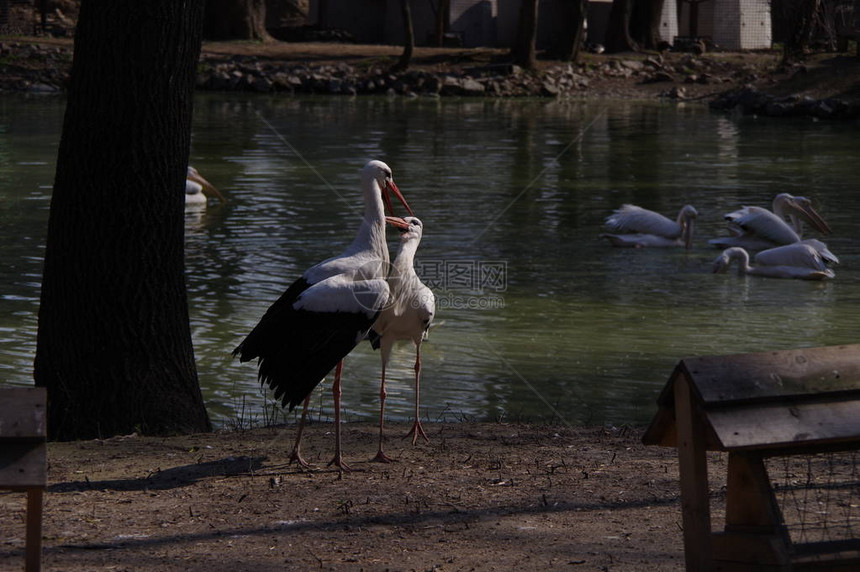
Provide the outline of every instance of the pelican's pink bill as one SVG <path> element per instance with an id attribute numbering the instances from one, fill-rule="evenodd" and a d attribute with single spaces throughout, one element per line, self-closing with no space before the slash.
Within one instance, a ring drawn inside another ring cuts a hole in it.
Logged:
<path id="1" fill-rule="evenodd" d="M 198 171 L 192 167 L 188 167 L 188 171 L 187 178 L 188 179 L 201 185 L 203 194 L 209 197 L 213 196 L 218 198 L 220 202 L 225 203 L 227 202 L 226 197 L 213 185 L 201 175 L 200 175 Z"/>
<path id="2" fill-rule="evenodd" d="M 796 202 L 795 204 L 798 209 L 807 220 L 807 222 L 822 233 L 831 235 L 832 231 L 828 224 L 811 205 L 807 203 L 805 204 Z"/>

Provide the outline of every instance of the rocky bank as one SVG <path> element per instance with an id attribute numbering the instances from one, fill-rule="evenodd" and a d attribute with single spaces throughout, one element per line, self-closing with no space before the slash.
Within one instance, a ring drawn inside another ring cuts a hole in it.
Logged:
<path id="1" fill-rule="evenodd" d="M 399 72 L 391 71 L 400 48 L 392 46 L 367 46 L 344 44 L 266 42 L 268 43 L 206 43 L 198 63 L 197 89 L 203 91 L 236 91 L 293 95 L 315 94 L 348 96 L 377 95 L 400 97 L 498 97 L 633 98 L 707 102 L 715 109 L 771 116 L 811 116 L 824 119 L 860 117 L 859 84 L 843 88 L 846 81 L 860 76 L 860 59 L 837 56 L 811 66 L 781 67 L 776 52 L 748 54 L 713 53 L 701 55 L 675 52 L 610 55 L 583 54 L 577 64 L 542 60 L 536 71 L 527 71 L 507 62 L 503 50 L 477 50 L 419 48 L 409 70 Z M 19 39 L 0 43 L 0 92 L 59 93 L 67 88 L 72 58 L 72 40 Z M 810 85 L 809 79 L 822 67 L 826 67 L 837 61 L 841 70 L 835 75 L 824 74 Z M 840 86 L 828 90 L 828 82 Z M 792 82 L 800 88 L 790 92 Z"/>

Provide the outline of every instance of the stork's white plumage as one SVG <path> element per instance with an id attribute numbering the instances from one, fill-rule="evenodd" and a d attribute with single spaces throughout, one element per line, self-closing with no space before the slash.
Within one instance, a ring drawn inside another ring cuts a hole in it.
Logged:
<path id="1" fill-rule="evenodd" d="M 760 250 L 801 242 L 804 221 L 823 234 L 830 234 L 831 230 L 829 226 L 811 205 L 811 201 L 805 197 L 791 195 L 787 193 L 781 193 L 774 198 L 771 211 L 761 207 L 746 206 L 723 216 L 728 222 L 728 229 L 731 236 L 715 238 L 708 241 L 711 245 L 721 248 L 737 246 L 749 250 Z"/>
<path id="2" fill-rule="evenodd" d="M 738 275 L 750 275 L 777 278 L 791 278 L 811 280 L 821 280 L 835 277 L 835 273 L 829 268 L 819 252 L 809 244 L 797 243 L 760 251 L 755 257 L 756 267 L 750 266 L 750 257 L 746 250 L 740 247 L 731 247 L 725 250 L 714 262 L 713 273 L 722 273 L 727 272 L 733 261 L 738 261 Z"/>
<path id="3" fill-rule="evenodd" d="M 336 451 L 332 463 L 342 470 L 350 469 L 343 461 L 340 440 L 340 405 L 342 360 L 365 336 L 389 298 L 389 287 L 386 280 L 389 258 L 385 235 L 385 206 L 391 209 L 390 193 L 394 194 L 411 215 L 411 210 L 393 180 L 391 169 L 382 161 L 369 161 L 361 171 L 361 183 L 365 208 L 361 225 L 351 245 L 340 255 L 322 262 L 305 271 L 267 311 L 255 327 L 233 352 L 243 362 L 259 358 L 258 379 L 274 391 L 274 397 L 291 410 L 309 396 L 318 383 L 336 366 L 335 377 L 332 390 L 334 396 Z M 290 456 L 304 466 L 309 466 L 301 457 L 300 446 L 304 412 L 295 447 Z"/>
<path id="4" fill-rule="evenodd" d="M 608 239 L 613 246 L 624 247 L 672 247 L 683 246 L 689 249 L 692 242 L 694 227 L 694 221 L 698 214 L 695 208 L 690 205 L 685 205 L 679 212 L 675 222 L 668 218 L 656 212 L 633 205 L 625 204 L 608 217 L 605 224 L 610 233 L 602 233 L 599 237 Z"/>
<path id="5" fill-rule="evenodd" d="M 222 202 L 226 202 L 226 199 L 220 191 L 200 174 L 195 167 L 187 166 L 187 173 L 185 191 L 185 201 L 186 207 L 193 208 L 205 208 L 208 201 L 208 197 L 212 196 L 216 197 Z"/>
<path id="6" fill-rule="evenodd" d="M 391 461 L 383 451 L 383 441 L 386 370 L 394 343 L 399 340 L 411 340 L 416 349 L 416 357 L 414 366 L 415 378 L 415 419 L 411 431 L 413 446 L 420 436 L 428 439 L 420 422 L 419 409 L 421 364 L 420 353 L 421 342 L 425 339 L 435 313 L 435 297 L 431 290 L 421 282 L 414 269 L 414 258 L 423 234 L 423 222 L 416 217 L 404 217 L 405 227 L 401 227 L 402 232 L 399 251 L 392 265 L 388 281 L 391 292 L 390 302 L 381 313 L 368 335 L 374 349 L 380 349 L 382 363 L 380 389 L 380 431 L 378 452 L 374 460 L 385 462 Z"/>

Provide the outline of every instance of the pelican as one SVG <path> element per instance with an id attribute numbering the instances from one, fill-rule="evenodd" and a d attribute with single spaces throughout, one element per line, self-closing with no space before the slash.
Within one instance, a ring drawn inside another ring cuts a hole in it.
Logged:
<path id="1" fill-rule="evenodd" d="M 808 244 L 796 243 L 761 251 L 755 256 L 756 267 L 751 267 L 749 253 L 741 247 L 731 247 L 725 250 L 721 254 L 714 262 L 713 273 L 722 273 L 727 272 L 733 261 L 738 260 L 738 275 L 751 275 L 776 278 L 791 278 L 811 280 L 821 280 L 835 277 L 835 273 L 827 266 L 825 261 L 817 250 Z"/>
<path id="2" fill-rule="evenodd" d="M 810 199 L 800 196 L 795 197 L 787 193 L 780 193 L 773 199 L 772 212 L 764 208 L 745 206 L 738 210 L 725 215 L 731 236 L 712 239 L 708 243 L 720 248 L 735 246 L 742 247 L 748 250 L 761 250 L 802 241 L 803 225 L 804 221 L 822 233 L 831 234 L 831 228 L 812 207 Z"/>
<path id="3" fill-rule="evenodd" d="M 217 188 L 200 175 L 196 168 L 188 165 L 185 190 L 185 201 L 186 207 L 205 207 L 209 196 L 217 197 L 222 202 L 226 202 L 226 199 Z"/>
<path id="4" fill-rule="evenodd" d="M 608 239 L 613 246 L 622 247 L 670 247 L 683 246 L 688 249 L 691 245 L 694 228 L 694 220 L 698 214 L 695 208 L 690 205 L 685 205 L 679 212 L 675 222 L 656 212 L 633 205 L 624 204 L 606 219 L 606 226 L 612 233 L 604 233 L 599 236 Z"/>
<path id="5" fill-rule="evenodd" d="M 817 239 L 805 239 L 793 244 L 804 244 L 809 246 L 816 250 L 823 260 L 828 264 L 839 264 L 839 260 L 828 248 L 827 244 Z"/>
<path id="6" fill-rule="evenodd" d="M 341 254 L 307 269 L 266 312 L 259 322 L 233 352 L 243 363 L 258 357 L 258 379 L 274 390 L 274 397 L 291 410 L 304 399 L 305 405 L 295 446 L 289 458 L 306 467 L 310 465 L 300 455 L 301 434 L 311 392 L 330 371 L 335 368 L 333 388 L 335 423 L 335 455 L 330 464 L 344 472 L 351 468 L 343 461 L 340 434 L 341 375 L 344 357 L 364 338 L 389 299 L 389 287 L 385 277 L 390 258 L 385 237 L 385 207 L 392 210 L 389 193 L 393 193 L 411 215 L 411 210 L 392 178 L 392 171 L 384 162 L 374 160 L 367 163 L 361 171 L 361 184 L 364 202 L 364 216 L 352 244 Z"/>
<path id="7" fill-rule="evenodd" d="M 399 340 L 411 340 L 415 347 L 416 353 L 414 366 L 415 378 L 415 420 L 412 428 L 406 436 L 412 435 L 413 446 L 420 436 L 429 441 L 420 421 L 419 412 L 420 375 L 421 369 L 420 349 L 422 341 L 426 339 L 428 330 L 435 314 L 435 297 L 431 290 L 419 279 L 413 267 L 414 257 L 423 234 L 423 222 L 415 217 L 404 217 L 405 226 L 402 230 L 399 253 L 393 262 L 388 281 L 391 292 L 391 301 L 382 312 L 370 331 L 368 337 L 374 349 L 380 349 L 382 365 L 381 372 L 380 397 L 379 446 L 375 461 L 390 462 L 390 458 L 383 451 L 384 406 L 386 396 L 385 385 L 385 377 L 386 369 L 394 343 Z"/>

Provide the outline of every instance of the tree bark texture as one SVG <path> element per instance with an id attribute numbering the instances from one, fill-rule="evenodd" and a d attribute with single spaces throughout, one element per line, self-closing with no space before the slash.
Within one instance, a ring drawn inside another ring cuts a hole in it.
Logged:
<path id="1" fill-rule="evenodd" d="M 652 50 L 657 49 L 660 42 L 660 23 L 664 2 L 664 0 L 636 0 L 634 3 L 634 15 L 630 24 L 633 41 L 643 48 Z"/>
<path id="2" fill-rule="evenodd" d="M 613 0 L 605 40 L 605 47 L 607 52 L 611 53 L 615 53 L 627 51 L 636 51 L 637 47 L 632 38 L 630 32 L 630 23 L 633 10 L 634 0 Z"/>
<path id="3" fill-rule="evenodd" d="M 393 68 L 397 71 L 403 71 L 407 70 L 411 62 L 414 49 L 415 40 L 414 35 L 414 30 L 411 11 L 410 0 L 401 0 L 402 19 L 404 28 L 404 49 L 397 63 Z"/>
<path id="4" fill-rule="evenodd" d="M 515 42 L 512 52 L 512 58 L 514 63 L 526 69 L 533 69 L 536 65 L 536 44 L 538 13 L 538 0 L 522 0 Z"/>
<path id="5" fill-rule="evenodd" d="M 442 47 L 444 43 L 444 35 L 446 31 L 450 8 L 450 0 L 438 0 L 438 5 L 436 15 L 435 29 L 434 34 L 436 47 Z"/>
<path id="6" fill-rule="evenodd" d="M 268 41 L 270 37 L 266 29 L 266 0 L 205 0 L 205 13 L 203 34 L 206 40 L 255 40 Z"/>
<path id="7" fill-rule="evenodd" d="M 584 24 L 587 13 L 588 0 L 556 0 L 552 14 L 553 20 L 550 24 L 551 30 L 551 45 L 550 50 L 555 57 L 563 61 L 576 62 L 583 40 Z"/>
<path id="8" fill-rule="evenodd" d="M 151 434 L 210 430 L 210 424 L 199 388 L 191 340 L 184 276 L 184 183 L 189 152 L 195 67 L 200 51 L 203 0 L 83 0 L 77 28 L 67 106 L 59 148 L 46 247 L 34 374 L 37 385 L 48 388 L 49 438 L 62 440 L 101 437 L 138 431 Z"/>
<path id="9" fill-rule="evenodd" d="M 791 19 L 791 32 L 784 44 L 783 58 L 784 62 L 802 61 L 808 51 L 816 21 L 820 17 L 821 5 L 821 0 L 798 0 L 794 7 Z"/>

